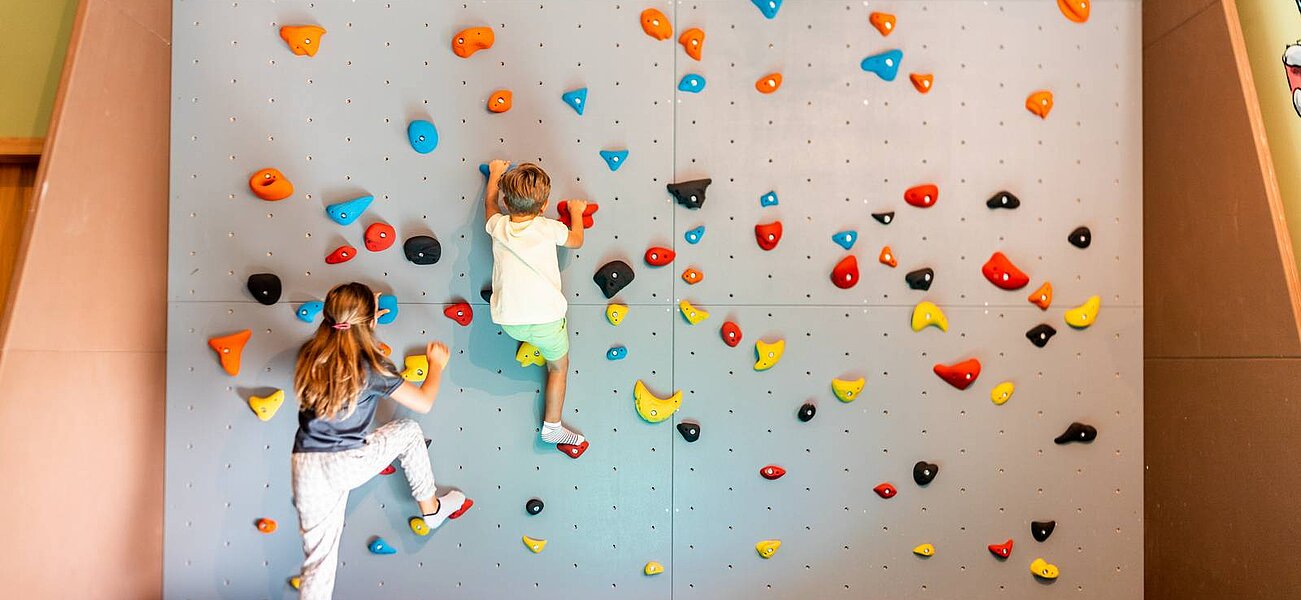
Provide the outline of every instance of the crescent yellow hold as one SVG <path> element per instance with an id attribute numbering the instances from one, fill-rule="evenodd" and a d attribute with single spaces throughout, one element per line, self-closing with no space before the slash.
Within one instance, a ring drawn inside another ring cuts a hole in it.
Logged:
<path id="1" fill-rule="evenodd" d="M 757 371 L 763 371 L 771 368 L 779 362 L 784 352 L 785 339 L 770 343 L 761 340 L 757 340 L 755 346 L 757 358 L 754 368 Z"/>
<path id="2" fill-rule="evenodd" d="M 918 332 L 929 326 L 933 326 L 945 332 L 948 330 L 948 322 L 945 315 L 938 306 L 929 301 L 922 301 L 915 306 L 911 320 L 911 326 L 914 332 Z"/>
<path id="3" fill-rule="evenodd" d="M 277 389 L 272 393 L 265 397 L 251 396 L 248 401 L 250 407 L 257 417 L 262 421 L 269 421 L 276 413 L 284 401 L 284 391 Z"/>
<path id="4" fill-rule="evenodd" d="M 606 317 L 609 323 L 614 326 L 619 326 L 627 314 L 629 309 L 628 306 L 619 304 L 611 304 L 607 306 L 606 313 Z"/>
<path id="5" fill-rule="evenodd" d="M 543 366 L 547 363 L 542 357 L 539 350 L 533 345 L 527 342 L 521 342 L 515 358 L 520 363 L 521 367 L 538 366 Z"/>
<path id="6" fill-rule="evenodd" d="M 634 394 L 635 406 L 639 415 L 648 422 L 657 423 L 667 419 L 680 408 L 682 400 L 681 390 L 675 391 L 669 398 L 660 398 L 653 395 L 640 379 L 635 383 Z"/>
<path id="7" fill-rule="evenodd" d="M 996 405 L 1001 405 L 1010 400 L 1014 392 L 1015 388 L 1014 384 L 1010 381 L 1004 381 L 995 386 L 991 392 L 991 401 Z"/>
<path id="8" fill-rule="evenodd" d="M 426 379 L 429 368 L 427 356 L 422 355 L 414 355 L 405 357 L 404 362 L 404 369 L 401 373 L 401 377 L 407 382 L 418 383 L 422 382 Z"/>
<path id="9" fill-rule="evenodd" d="M 679 304 L 680 312 L 690 325 L 695 325 L 703 321 L 709 317 L 709 313 L 693 306 L 687 300 L 682 300 Z"/>
<path id="10" fill-rule="evenodd" d="M 1055 579 L 1059 576 L 1059 570 L 1057 566 L 1046 562 L 1043 558 L 1036 558 L 1030 565 L 1030 571 L 1037 577 L 1050 580 Z"/>
<path id="11" fill-rule="evenodd" d="M 935 549 L 933 545 L 928 543 L 925 543 L 913 548 L 913 553 L 925 557 L 929 557 L 935 555 Z"/>
<path id="12" fill-rule="evenodd" d="M 765 559 L 770 559 L 781 546 L 781 540 L 764 540 L 759 542 L 755 546 L 756 550 L 760 556 Z"/>
<path id="13" fill-rule="evenodd" d="M 521 537 L 524 544 L 531 552 L 536 554 L 542 552 L 547 544 L 547 540 L 541 539 L 535 539 L 525 535 Z"/>
<path id="14" fill-rule="evenodd" d="M 648 576 L 660 574 L 664 572 L 664 566 L 660 563 L 656 561 L 648 561 L 644 568 L 644 574 Z"/>
<path id="15" fill-rule="evenodd" d="M 1066 311 L 1064 317 L 1067 324 L 1074 328 L 1079 329 L 1087 328 L 1094 323 L 1100 308 L 1100 296 L 1094 295 L 1089 298 L 1084 304 Z"/>
<path id="16" fill-rule="evenodd" d="M 861 393 L 865 385 L 865 378 L 860 378 L 856 380 L 849 380 L 833 379 L 831 383 L 834 395 L 841 401 L 846 403 L 854 401 Z"/>

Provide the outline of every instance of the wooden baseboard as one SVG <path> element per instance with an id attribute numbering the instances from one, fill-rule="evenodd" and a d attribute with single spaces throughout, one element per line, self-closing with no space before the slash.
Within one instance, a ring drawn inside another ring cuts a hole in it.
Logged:
<path id="1" fill-rule="evenodd" d="M 0 161 L 7 162 L 25 162 L 38 160 L 43 150 L 44 138 L 12 138 L 0 137 Z"/>

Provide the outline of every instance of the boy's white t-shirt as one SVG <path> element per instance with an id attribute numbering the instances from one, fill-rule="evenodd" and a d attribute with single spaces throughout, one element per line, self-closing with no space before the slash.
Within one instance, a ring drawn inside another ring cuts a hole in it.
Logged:
<path id="1" fill-rule="evenodd" d="M 570 231 L 563 223 L 539 215 L 528 221 L 512 222 L 507 214 L 500 213 L 488 218 L 485 229 L 492 239 L 493 265 L 490 311 L 493 322 L 500 325 L 530 325 L 550 323 L 564 318 L 567 311 L 567 302 L 561 290 L 561 281 L 556 247 L 565 245 Z"/>

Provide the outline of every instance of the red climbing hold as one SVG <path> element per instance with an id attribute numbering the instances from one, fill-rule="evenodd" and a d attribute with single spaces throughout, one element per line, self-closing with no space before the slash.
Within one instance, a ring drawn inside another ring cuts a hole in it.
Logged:
<path id="1" fill-rule="evenodd" d="M 364 234 L 364 243 L 368 250 L 372 252 L 380 252 L 385 250 L 392 246 L 396 238 L 396 233 L 393 227 L 387 223 L 379 222 L 369 225 Z"/>
<path id="2" fill-rule="evenodd" d="M 883 482 L 872 489 L 880 498 L 889 499 L 897 495 L 897 490 L 890 482 Z"/>
<path id="3" fill-rule="evenodd" d="M 589 447 L 589 442 L 585 440 L 580 445 L 562 444 L 556 444 L 557 449 L 571 458 L 576 459 L 582 456 Z"/>
<path id="4" fill-rule="evenodd" d="M 1001 252 L 994 252 L 982 267 L 982 272 L 986 279 L 999 288 L 1006 290 L 1017 290 L 1028 284 L 1030 278 L 1019 269 Z"/>
<path id="5" fill-rule="evenodd" d="M 391 475 L 396 472 L 395 467 L 391 464 L 380 471 L 378 475 L 386 476 Z"/>
<path id="6" fill-rule="evenodd" d="M 678 42 L 682 45 L 687 55 L 694 60 L 701 61 L 701 53 L 705 37 L 705 33 L 700 28 L 692 28 L 683 32 L 679 38 Z"/>
<path id="7" fill-rule="evenodd" d="M 480 50 L 491 48 L 495 40 L 494 31 L 489 27 L 472 27 L 458 32 L 452 39 L 451 48 L 458 57 L 467 58 Z"/>
<path id="8" fill-rule="evenodd" d="M 758 79 L 755 84 L 756 89 L 761 93 L 766 94 L 770 94 L 776 91 L 781 85 L 782 81 L 782 77 L 781 73 L 775 72 L 766 75 Z"/>
<path id="9" fill-rule="evenodd" d="M 657 40 L 664 40 L 670 38 L 672 33 L 672 28 L 668 19 L 662 12 L 654 8 L 647 8 L 640 15 L 641 24 L 643 29 L 646 34 Z"/>
<path id="10" fill-rule="evenodd" d="M 988 550 L 996 557 L 1004 559 L 1009 558 L 1013 548 L 1014 543 L 1012 539 L 1008 539 L 1007 541 L 1001 544 L 991 544 L 987 546 Z"/>
<path id="11" fill-rule="evenodd" d="M 448 306 L 444 311 L 444 315 L 448 318 L 456 322 L 462 326 L 468 326 L 471 322 L 473 318 L 473 311 L 471 305 L 466 302 L 461 302 Z"/>
<path id="12" fill-rule="evenodd" d="M 934 365 L 933 370 L 935 374 L 954 387 L 960 390 L 965 390 L 977 380 L 981 371 L 981 363 L 976 359 L 972 358 L 950 365 L 938 364 Z"/>
<path id="13" fill-rule="evenodd" d="M 883 247 L 878 257 L 879 262 L 892 268 L 897 267 L 897 259 L 891 248 L 888 245 Z"/>
<path id="14" fill-rule="evenodd" d="M 938 187 L 933 184 L 924 184 L 912 187 L 905 191 L 904 196 L 905 201 L 910 205 L 922 208 L 927 208 L 933 206 L 938 199 Z"/>
<path id="15" fill-rule="evenodd" d="M 488 110 L 494 113 L 503 113 L 511 109 L 513 96 L 512 91 L 503 89 L 493 92 L 490 96 L 487 103 Z"/>
<path id="16" fill-rule="evenodd" d="M 675 252 L 670 249 L 662 247 L 651 247 L 645 252 L 644 259 L 647 264 L 658 267 L 667 265 L 672 262 L 675 257 Z"/>
<path id="17" fill-rule="evenodd" d="M 834 285 L 842 289 L 848 289 L 853 287 L 858 283 L 859 277 L 859 270 L 856 257 L 852 255 L 848 255 L 839 261 L 835 266 L 831 274 L 831 279 Z"/>
<path id="18" fill-rule="evenodd" d="M 780 478 L 786 474 L 786 470 L 780 466 L 774 465 L 768 465 L 760 469 L 760 475 L 766 479 L 771 480 L 775 480 Z"/>
<path id="19" fill-rule="evenodd" d="M 739 326 L 735 323 L 731 321 L 725 321 L 720 330 L 720 334 L 725 344 L 730 347 L 734 347 L 738 345 L 742 338 L 742 332 Z"/>
<path id="20" fill-rule="evenodd" d="M 339 264 L 350 260 L 358 253 L 354 247 L 348 245 L 344 245 L 331 252 L 325 259 L 326 264 Z"/>
<path id="21" fill-rule="evenodd" d="M 782 225 L 780 221 L 773 221 L 775 222 L 764 224 L 757 224 L 755 227 L 755 234 L 758 245 L 764 250 L 769 251 L 775 248 L 780 241 L 782 234 Z"/>
<path id="22" fill-rule="evenodd" d="M 583 225 L 585 229 L 589 229 L 593 227 L 594 223 L 593 214 L 599 210 L 599 204 L 593 202 L 589 202 L 583 212 Z M 559 213 L 559 221 L 567 227 L 571 225 L 570 213 L 568 209 L 567 201 L 563 200 L 557 204 L 557 209 Z"/>
<path id="23" fill-rule="evenodd" d="M 474 506 L 474 501 L 467 497 L 460 508 L 454 512 L 448 515 L 448 519 L 457 519 L 463 515 Z"/>

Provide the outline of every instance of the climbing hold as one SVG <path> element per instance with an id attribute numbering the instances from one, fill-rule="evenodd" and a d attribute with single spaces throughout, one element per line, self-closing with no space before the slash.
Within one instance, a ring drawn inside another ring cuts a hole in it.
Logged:
<path id="1" fill-rule="evenodd" d="M 849 251 L 858 239 L 858 232 L 851 230 L 846 230 L 837 233 L 832 236 L 832 240 L 846 250 Z"/>
<path id="2" fill-rule="evenodd" d="M 761 207 L 769 207 L 778 205 L 779 203 L 778 197 L 774 190 L 760 196 L 760 203 Z"/>
<path id="3" fill-rule="evenodd" d="M 872 213 L 871 214 L 872 217 L 879 222 L 884 225 L 889 225 L 893 221 L 895 212 L 891 211 L 886 212 Z"/>
<path id="4" fill-rule="evenodd" d="M 699 93 L 705 88 L 706 82 L 705 78 L 696 74 L 686 74 L 680 81 L 678 87 L 679 91 L 690 93 Z"/>
<path id="5" fill-rule="evenodd" d="M 916 484 L 920 486 L 929 485 L 937 475 L 939 468 L 937 464 L 924 461 L 918 461 L 913 468 L 913 478 Z"/>
<path id="6" fill-rule="evenodd" d="M 254 195 L 263 200 L 270 201 L 277 201 L 287 198 L 293 194 L 294 189 L 292 183 L 278 170 L 271 168 L 266 168 L 256 172 L 250 177 L 249 186 Z"/>
<path id="7" fill-rule="evenodd" d="M 324 28 L 314 25 L 299 25 L 295 26 L 288 25 L 280 27 L 279 35 L 287 44 L 289 48 L 295 55 L 312 57 L 317 53 L 322 36 L 327 32 Z"/>
<path id="8" fill-rule="evenodd" d="M 1090 13 L 1090 0 L 1058 0 L 1057 3 L 1059 9 L 1066 18 L 1075 23 L 1084 23 L 1089 19 Z"/>
<path id="9" fill-rule="evenodd" d="M 454 512 L 448 515 L 448 520 L 454 520 L 460 518 L 474 506 L 474 500 L 467 497 L 461 507 Z M 425 442 L 427 449 L 433 441 L 429 438 L 426 438 Z"/>
<path id="10" fill-rule="evenodd" d="M 1061 435 L 1054 439 L 1055 444 L 1063 445 L 1071 442 L 1086 443 L 1091 443 L 1097 438 L 1097 429 L 1089 425 L 1073 421 Z"/>
<path id="11" fill-rule="evenodd" d="M 374 198 L 370 195 L 365 195 L 343 202 L 330 205 L 326 207 L 326 211 L 329 218 L 341 226 L 346 226 L 351 224 L 356 221 L 372 202 Z"/>
<path id="12" fill-rule="evenodd" d="M 275 532 L 277 528 L 277 523 L 275 520 L 267 518 L 260 518 L 256 520 L 255 525 L 258 531 L 264 534 L 269 534 Z"/>
<path id="13" fill-rule="evenodd" d="M 1001 252 L 994 252 L 982 267 L 982 272 L 986 279 L 999 288 L 1006 290 L 1017 290 L 1028 284 L 1030 278 L 1019 269 Z"/>
<path id="14" fill-rule="evenodd" d="M 960 390 L 965 390 L 978 379 L 981 369 L 981 364 L 977 359 L 971 358 L 951 365 L 937 364 L 932 367 L 934 373 L 952 386 Z"/>
<path id="15" fill-rule="evenodd" d="M 682 400 L 681 390 L 675 391 L 669 398 L 660 398 L 653 395 L 641 380 L 637 380 L 634 389 L 635 409 L 643 419 L 651 423 L 657 423 L 667 419 L 680 408 Z"/>
<path id="16" fill-rule="evenodd" d="M 1089 228 L 1084 226 L 1082 226 L 1073 230 L 1068 237 L 1068 241 L 1073 245 L 1081 249 L 1088 248 L 1091 243 L 1091 232 Z"/>
<path id="17" fill-rule="evenodd" d="M 577 445 L 567 444 L 557 444 L 556 449 L 573 459 L 577 459 L 583 455 L 590 445 L 588 441 L 584 440 L 581 444 Z"/>
<path id="18" fill-rule="evenodd" d="M 731 321 L 725 321 L 720 329 L 720 334 L 725 344 L 732 348 L 738 345 L 742 338 L 742 332 L 738 325 Z"/>
<path id="19" fill-rule="evenodd" d="M 631 267 L 623 261 L 615 260 L 600 267 L 594 275 L 593 279 L 607 299 L 611 298 L 633 281 L 635 275 Z"/>
<path id="20" fill-rule="evenodd" d="M 398 315 L 399 307 L 397 298 L 393 295 L 381 294 L 378 299 L 377 304 L 377 311 L 379 315 L 376 322 L 381 325 L 386 325 L 395 321 Z"/>
<path id="21" fill-rule="evenodd" d="M 409 123 L 407 132 L 410 144 L 415 151 L 421 154 L 427 154 L 433 151 L 437 146 L 439 140 L 437 131 L 435 127 L 431 122 L 424 120 L 414 120 Z"/>
<path id="22" fill-rule="evenodd" d="M 1035 540 L 1039 542 L 1043 542 L 1047 540 L 1055 530 L 1056 520 L 1048 521 L 1031 521 L 1031 533 Z"/>
<path id="23" fill-rule="evenodd" d="M 301 587 L 301 576 L 294 576 L 289 579 L 289 585 L 295 590 L 299 590 Z"/>
<path id="24" fill-rule="evenodd" d="M 712 180 L 707 178 L 676 183 L 667 184 L 666 188 L 676 199 L 678 203 L 690 209 L 697 209 L 701 208 L 706 198 L 706 191 Z"/>
<path id="25" fill-rule="evenodd" d="M 446 317 L 456 322 L 461 326 L 468 326 L 471 322 L 473 318 L 473 310 L 471 306 L 468 302 L 460 302 L 446 307 L 443 312 Z"/>
<path id="26" fill-rule="evenodd" d="M 784 352 L 785 341 L 784 339 L 769 343 L 762 340 L 757 340 L 755 348 L 756 352 L 757 360 L 754 367 L 755 371 L 762 371 L 770 369 L 780 361 Z"/>
<path id="27" fill-rule="evenodd" d="M 768 465 L 761 468 L 759 472 L 762 477 L 768 480 L 775 480 L 780 478 L 786 474 L 786 470 L 778 465 Z"/>
<path id="28" fill-rule="evenodd" d="M 697 244 L 702 239 L 705 232 L 705 226 L 699 226 L 684 232 L 684 240 L 691 244 Z"/>
<path id="29" fill-rule="evenodd" d="M 510 90 L 504 89 L 493 91 L 487 101 L 487 107 L 490 112 L 497 113 L 503 113 L 510 110 L 512 107 L 513 94 Z"/>
<path id="30" fill-rule="evenodd" d="M 692 306 L 687 300 L 682 300 L 679 304 L 680 312 L 690 325 L 695 325 L 708 318 L 710 313 Z"/>
<path id="31" fill-rule="evenodd" d="M 260 421 L 269 421 L 276 413 L 284 401 L 284 391 L 277 389 L 272 393 L 264 397 L 254 396 L 250 396 L 247 403 Z"/>
<path id="32" fill-rule="evenodd" d="M 896 23 L 896 17 L 894 14 L 879 12 L 873 12 L 869 14 L 869 23 L 883 36 L 889 36 L 894 30 Z"/>
<path id="33" fill-rule="evenodd" d="M 383 356 L 387 357 L 391 356 L 392 351 L 391 347 L 386 344 L 379 342 L 378 347 L 380 351 Z"/>
<path id="34" fill-rule="evenodd" d="M 932 89 L 934 79 L 933 74 L 929 74 L 911 73 L 909 78 L 913 86 L 919 93 L 926 94 Z"/>
<path id="35" fill-rule="evenodd" d="M 625 359 L 627 355 L 627 348 L 624 346 L 614 346 L 607 350 L 606 356 L 607 360 L 613 361 Z"/>
<path id="36" fill-rule="evenodd" d="M 903 55 L 902 51 L 895 49 L 866 57 L 861 61 L 860 66 L 862 70 L 874 73 L 884 81 L 893 81 L 896 77 Z"/>
<path id="37" fill-rule="evenodd" d="M 1059 570 L 1057 566 L 1046 562 L 1043 558 L 1037 558 L 1030 564 L 1030 571 L 1037 577 L 1049 580 L 1055 580 L 1059 575 Z"/>
<path id="38" fill-rule="evenodd" d="M 854 401 L 861 393 L 865 385 L 865 378 L 859 378 L 855 380 L 843 380 L 833 378 L 831 385 L 835 396 L 841 401 L 846 403 Z"/>
<path id="39" fill-rule="evenodd" d="M 765 559 L 770 559 L 781 546 L 781 540 L 764 540 L 759 542 L 755 546 L 756 550 L 760 556 Z"/>
<path id="40" fill-rule="evenodd" d="M 921 208 L 927 208 L 933 206 L 938 199 L 938 187 L 933 184 L 923 184 L 908 188 L 904 193 L 904 199 L 909 204 Z"/>
<path id="41" fill-rule="evenodd" d="M 279 300 L 282 290 L 281 280 L 276 275 L 269 273 L 251 274 L 247 281 L 247 288 L 252 296 L 260 303 L 264 305 L 273 305 Z"/>
<path id="42" fill-rule="evenodd" d="M 407 356 L 404 360 L 404 369 L 400 374 L 405 381 L 413 383 L 420 383 L 426 380 L 429 369 L 429 365 L 427 357 L 422 354 Z"/>
<path id="43" fill-rule="evenodd" d="M 660 563 L 656 561 L 648 561 L 644 568 L 644 574 L 648 576 L 660 574 L 664 572 L 664 566 Z"/>
<path id="44" fill-rule="evenodd" d="M 771 223 L 761 224 L 755 224 L 755 232 L 756 240 L 760 248 L 766 251 L 770 251 L 775 248 L 780 241 L 782 233 L 782 225 L 780 221 L 775 221 Z"/>
<path id="45" fill-rule="evenodd" d="M 396 233 L 393 227 L 387 223 L 379 222 L 370 224 L 364 233 L 364 243 L 368 250 L 372 252 L 380 252 L 385 250 L 392 246 L 396 238 Z"/>
<path id="46" fill-rule="evenodd" d="M 309 323 L 313 322 L 318 315 L 323 311 L 324 303 L 319 301 L 312 301 L 301 304 L 295 314 L 297 318 L 301 321 Z"/>
<path id="47" fill-rule="evenodd" d="M 681 278 L 689 285 L 693 285 L 703 280 L 703 273 L 697 269 L 688 267 L 681 275 Z"/>
<path id="48" fill-rule="evenodd" d="M 928 543 L 925 543 L 913 548 L 913 553 L 923 557 L 929 557 L 934 555 L 935 549 L 933 545 Z"/>
<path id="49" fill-rule="evenodd" d="M 701 53 L 705 37 L 705 33 L 700 28 L 691 28 L 683 32 L 680 36 L 678 41 L 683 47 L 686 54 L 694 60 L 701 61 Z"/>
<path id="50" fill-rule="evenodd" d="M 874 487 L 873 490 L 877 495 L 884 499 L 890 499 L 897 495 L 897 490 L 890 482 L 884 482 Z"/>
<path id="51" fill-rule="evenodd" d="M 767 19 L 774 19 L 776 16 L 782 5 L 783 0 L 752 0 L 752 2 L 761 12 Z"/>
<path id="52" fill-rule="evenodd" d="M 525 505 L 526 512 L 531 515 L 536 515 L 541 513 L 544 508 L 544 502 L 536 497 L 527 501 Z"/>
<path id="53" fill-rule="evenodd" d="M 782 81 L 782 77 L 781 73 L 775 72 L 766 75 L 758 79 L 755 84 L 755 88 L 761 93 L 766 94 L 770 94 L 776 91 L 781 85 Z"/>
<path id="54" fill-rule="evenodd" d="M 948 327 L 947 318 L 938 306 L 931 302 L 927 301 L 922 301 L 915 306 L 912 316 L 911 323 L 911 327 L 915 332 L 920 331 L 926 327 L 930 326 L 934 326 L 943 331 L 947 331 Z"/>
<path id="55" fill-rule="evenodd" d="M 1053 95 L 1051 91 L 1041 90 L 1032 93 L 1028 96 L 1025 104 L 1028 111 L 1045 120 L 1053 106 Z"/>
<path id="56" fill-rule="evenodd" d="M 1064 317 L 1067 324 L 1076 329 L 1081 329 L 1089 327 L 1095 320 L 1100 307 L 1100 297 L 1096 295 L 1089 297 L 1084 304 L 1066 311 Z"/>
<path id="57" fill-rule="evenodd" d="M 883 247 L 879 254 L 878 259 L 879 262 L 892 268 L 897 267 L 897 260 L 889 245 Z"/>
<path id="58" fill-rule="evenodd" d="M 593 214 L 599 210 L 599 204 L 594 202 L 589 202 L 583 211 L 582 215 L 583 225 L 585 229 L 591 229 L 594 225 L 594 221 Z M 558 220 L 567 228 L 571 226 L 571 216 L 568 207 L 567 201 L 563 200 L 557 204 L 557 209 L 559 216 Z"/>
<path id="59" fill-rule="evenodd" d="M 856 285 L 859 279 L 859 272 L 857 260 L 854 255 L 848 255 L 840 260 L 833 268 L 831 275 L 831 280 L 836 287 L 843 289 L 851 288 Z"/>
<path id="60" fill-rule="evenodd" d="M 368 546 L 369 551 L 374 554 L 381 555 L 387 555 L 396 554 L 397 550 L 381 538 L 375 538 Z"/>
<path id="61" fill-rule="evenodd" d="M 356 256 L 357 252 L 355 248 L 345 244 L 331 252 L 325 259 L 326 264 L 338 264 L 346 262 Z"/>
<path id="62" fill-rule="evenodd" d="M 240 360 L 242 351 L 252 334 L 251 330 L 244 330 L 233 334 L 212 338 L 208 342 L 209 346 L 217 353 L 223 370 L 230 376 L 237 376 L 240 369 Z"/>
<path id="63" fill-rule="evenodd" d="M 669 20 L 662 12 L 654 8 L 648 8 L 641 12 L 640 18 L 642 27 L 645 33 L 656 40 L 665 40 L 672 36 L 672 28 Z"/>
<path id="64" fill-rule="evenodd" d="M 812 420 L 816 414 L 816 406 L 811 403 L 804 403 L 797 412 L 798 419 L 802 422 L 808 422 Z"/>
<path id="65" fill-rule="evenodd" d="M 389 464 L 383 469 L 379 473 L 379 475 L 384 476 L 388 476 L 393 474 L 396 472 L 396 468 L 391 464 Z"/>
<path id="66" fill-rule="evenodd" d="M 529 342 L 521 342 L 515 357 L 516 361 L 520 363 L 521 367 L 535 366 L 545 366 L 546 360 L 542 357 L 539 349 Z"/>
<path id="67" fill-rule="evenodd" d="M 430 265 L 435 264 L 441 259 L 441 246 L 437 239 L 430 236 L 419 235 L 409 238 L 404 242 L 403 250 L 407 260 L 418 265 Z"/>
<path id="68" fill-rule="evenodd" d="M 1050 340 L 1056 333 L 1056 329 L 1047 324 L 1040 324 L 1027 331 L 1025 335 L 1030 342 L 1037 347 L 1041 348 L 1045 347 Z"/>
<path id="69" fill-rule="evenodd" d="M 989 198 L 986 202 L 987 208 L 994 209 L 1015 209 L 1019 207 L 1021 203 L 1018 197 L 1010 192 L 1005 191 L 1000 191 Z"/>
<path id="70" fill-rule="evenodd" d="M 625 162 L 629 154 L 628 149 L 614 151 L 612 150 L 602 150 L 598 152 L 611 171 L 617 171 Z"/>
<path id="71" fill-rule="evenodd" d="M 701 431 L 699 424 L 692 422 L 681 422 L 676 427 L 678 431 L 685 441 L 689 443 L 696 442 L 699 438 Z"/>
<path id="72" fill-rule="evenodd" d="M 1012 396 L 1015 390 L 1015 385 L 1010 381 L 1004 381 L 995 386 L 991 392 L 991 401 L 996 405 L 1001 405 L 1007 402 Z"/>
<path id="73" fill-rule="evenodd" d="M 991 544 L 987 546 L 988 550 L 996 557 L 1005 559 L 1010 557 L 1014 543 L 1012 539 L 1008 539 L 1007 541 L 1001 544 Z"/>
<path id="74" fill-rule="evenodd" d="M 934 278 L 934 271 L 930 268 L 923 268 L 909 272 L 905 276 L 905 280 L 910 289 L 917 290 L 929 290 Z"/>
<path id="75" fill-rule="evenodd" d="M 408 524 L 412 532 L 418 536 L 427 536 L 431 531 L 426 522 L 422 517 L 418 516 L 409 517 Z"/>
<path id="76" fill-rule="evenodd" d="M 484 302 L 490 302 L 492 294 L 492 290 L 490 286 L 480 290 L 480 295 Z"/>
<path id="77" fill-rule="evenodd" d="M 579 116 L 583 115 L 587 100 L 588 88 L 584 87 L 562 93 L 562 100 L 568 105 L 576 111 Z"/>
<path id="78" fill-rule="evenodd" d="M 467 58 L 479 51 L 493 47 L 495 39 L 494 31 L 489 27 L 472 27 L 460 31 L 452 38 L 451 47 L 454 54 L 461 58 Z"/>
<path id="79" fill-rule="evenodd" d="M 622 321 L 627 314 L 629 309 L 628 306 L 619 304 L 611 304 L 607 306 L 606 312 L 606 316 L 611 325 L 616 326 L 620 325 Z"/>
<path id="80" fill-rule="evenodd" d="M 662 247 L 652 247 L 647 249 L 644 255 L 644 259 L 647 264 L 658 267 L 668 265 L 675 257 L 675 252 L 670 249 Z"/>
<path id="81" fill-rule="evenodd" d="M 1027 298 L 1029 302 L 1037 306 L 1043 310 L 1047 310 L 1051 304 L 1053 290 L 1050 282 L 1045 282 Z"/>
<path id="82" fill-rule="evenodd" d="M 540 539 L 535 539 L 526 535 L 522 537 L 523 544 L 532 552 L 536 554 L 542 552 L 548 540 Z"/>

